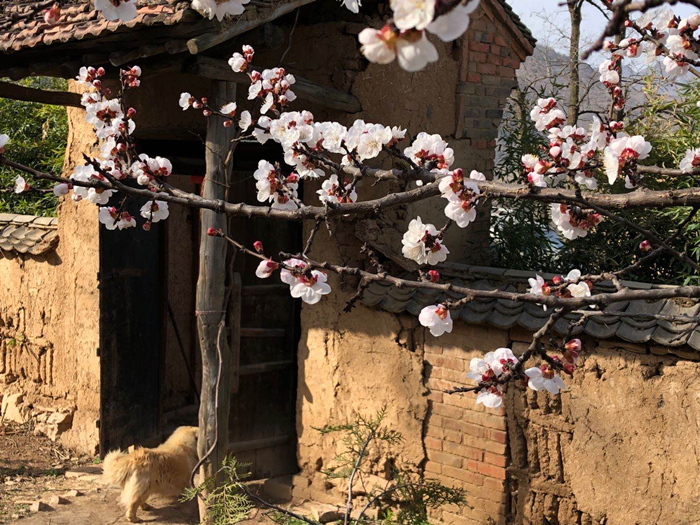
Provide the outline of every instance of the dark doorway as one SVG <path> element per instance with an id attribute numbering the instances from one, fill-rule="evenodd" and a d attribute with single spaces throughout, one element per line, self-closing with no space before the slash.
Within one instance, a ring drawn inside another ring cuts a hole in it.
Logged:
<path id="1" fill-rule="evenodd" d="M 162 284 L 162 230 L 159 224 L 154 224 L 149 232 L 143 230 L 139 210 L 146 201 L 130 197 L 126 206 L 131 215 L 138 218 L 136 228 L 111 231 L 100 225 L 100 263 L 99 282 L 100 304 L 100 396 L 100 453 L 103 457 L 108 451 L 142 442 L 159 432 L 160 393 L 163 321 L 164 306 Z M 119 206 L 122 197 L 116 194 L 110 204 Z"/>

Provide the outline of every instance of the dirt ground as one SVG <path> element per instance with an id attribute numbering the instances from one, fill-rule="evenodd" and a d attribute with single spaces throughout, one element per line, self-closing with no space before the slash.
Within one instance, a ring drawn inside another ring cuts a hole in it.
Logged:
<path id="1" fill-rule="evenodd" d="M 0 525 L 17 521 L 29 525 L 85 525 L 127 523 L 117 502 L 119 494 L 118 489 L 104 486 L 101 482 L 102 469 L 98 459 L 89 457 L 76 457 L 44 436 L 35 436 L 30 425 L 19 425 L 6 422 L 0 429 Z M 153 508 L 149 511 L 138 511 L 143 522 L 158 525 L 185 525 L 198 523 L 196 502 L 183 504 L 176 501 L 155 499 L 149 502 Z"/>
<path id="2" fill-rule="evenodd" d="M 0 428 L 0 525 L 19 522 L 19 525 L 108 525 L 129 523 L 124 517 L 124 513 L 118 504 L 119 489 L 103 485 L 101 478 L 102 467 L 98 458 L 73 456 L 66 450 L 43 436 L 34 436 L 31 424 L 21 425 L 5 422 Z M 138 515 L 141 522 L 156 525 L 193 525 L 199 523 L 196 502 L 181 503 L 174 499 L 152 498 L 148 503 L 152 507 L 149 511 L 139 510 Z M 250 519 L 241 523 L 248 525 L 273 522 L 266 518 L 263 511 L 253 509 Z"/>

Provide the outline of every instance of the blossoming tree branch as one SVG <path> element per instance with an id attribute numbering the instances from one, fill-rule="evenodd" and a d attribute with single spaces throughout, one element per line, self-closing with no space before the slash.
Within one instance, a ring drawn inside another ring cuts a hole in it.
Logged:
<path id="1" fill-rule="evenodd" d="M 652 148 L 643 136 L 627 136 L 623 117 L 626 104 L 621 79 L 623 61 L 644 57 L 651 68 L 657 63 L 670 80 L 698 74 L 700 13 L 681 20 L 668 9 L 650 11 L 661 2 L 621 2 L 609 4 L 611 24 L 630 35 L 599 44 L 607 58 L 600 66 L 600 80 L 610 95 L 609 113 L 596 116 L 590 126 L 565 125 L 566 115 L 554 98 L 540 99 L 529 115 L 538 130 L 548 137 L 549 145 L 522 157 L 521 184 L 506 184 L 487 180 L 482 173 L 455 165 L 453 151 L 441 136 L 424 131 L 411 138 L 400 127 L 356 120 L 349 128 L 337 122 L 317 122 L 309 111 L 293 110 L 295 77 L 282 68 L 260 70 L 254 66 L 255 49 L 246 45 L 228 61 L 233 71 L 249 76 L 248 109 L 239 108 L 235 101 L 215 105 L 203 94 L 182 93 L 177 102 L 183 111 L 200 111 L 204 117 L 221 117 L 224 127 L 236 129 L 230 151 L 239 140 L 275 141 L 284 151 L 284 164 L 261 160 L 255 173 L 258 205 L 228 203 L 180 190 L 168 181 L 173 168 L 169 159 L 139 154 L 135 147 L 136 111 L 125 104 L 124 92 L 140 87 L 141 69 L 136 65 L 120 72 L 121 92 L 114 94 L 102 86 L 103 68 L 82 67 L 76 80 L 86 89 L 81 102 L 100 142 L 100 156 L 86 159 L 66 178 L 12 162 L 12 147 L 6 135 L 0 136 L 0 163 L 24 173 L 16 179 L 15 192 L 31 191 L 31 179 L 55 180 L 54 193 L 96 204 L 100 222 L 109 230 L 147 229 L 168 218 L 170 205 L 180 205 L 229 215 L 315 223 L 302 253 L 267 253 L 263 239 L 247 247 L 221 229 L 209 228 L 208 235 L 225 239 L 236 251 L 259 260 L 256 274 L 260 279 L 277 278 L 289 286 L 291 296 L 323 309 L 323 296 L 333 293 L 327 281 L 328 272 L 359 277 L 359 287 L 346 308 L 351 308 L 371 281 L 385 282 L 397 287 L 438 290 L 453 298 L 422 309 L 418 319 L 436 338 L 453 330 L 450 310 L 480 298 L 498 298 L 541 305 L 550 315 L 523 355 L 517 356 L 508 348 L 497 348 L 471 361 L 469 375 L 475 385 L 451 392 L 476 392 L 476 402 L 494 408 L 501 405 L 503 393 L 511 381 L 525 381 L 531 388 L 557 394 L 566 387 L 561 375 L 572 375 L 583 343 L 571 335 L 587 317 L 607 314 L 606 308 L 619 301 L 700 298 L 700 286 L 674 286 L 645 290 L 625 288 L 621 278 L 665 252 L 700 272 L 699 263 L 671 246 L 700 210 L 700 188 L 652 190 L 645 188 L 645 175 L 665 176 L 672 180 L 700 174 L 700 149 L 689 149 L 677 168 L 645 165 Z M 529 199 L 550 203 L 552 223 L 567 240 L 593 235 L 602 220 L 618 222 L 644 239 L 637 247 L 641 255 L 633 265 L 588 275 L 574 269 L 549 281 L 537 275 L 526 292 L 470 289 L 442 281 L 438 267 L 451 253 L 444 239 L 447 228 L 465 228 L 476 219 L 476 207 L 488 199 L 510 200 Z M 430 224 L 413 217 L 400 241 L 403 256 L 421 268 L 410 278 L 393 275 L 367 247 L 368 269 L 312 259 L 309 254 L 319 228 L 335 217 L 378 216 L 390 209 L 429 199 L 443 199 L 444 223 Z M 359 34 L 362 52 L 369 61 L 384 65 L 396 59 L 403 69 L 416 72 L 438 58 L 428 32 L 447 42 L 464 34 L 479 0 L 392 0 L 393 18 L 381 28 L 367 28 Z M 652 228 L 628 221 L 616 213 L 623 209 L 685 207 L 690 211 L 670 238 L 662 238 Z M 210 18 L 242 13 L 244 1 L 193 0 L 193 7 Z M 107 19 L 128 19 L 137 13 L 133 0 L 94 0 Z M 302 201 L 298 193 L 300 180 L 323 179 L 314 204 Z M 363 200 L 363 180 L 388 186 L 385 196 Z M 125 205 L 130 197 L 146 198 L 139 217 L 131 216 Z M 569 323 L 569 336 L 557 339 L 551 330 L 559 319 Z M 611 280 L 614 292 L 596 292 L 594 284 Z M 648 317 L 688 322 L 696 319 L 644 314 Z M 357 0 L 344 0 L 345 6 L 355 13 L 361 6 Z M 122 196 L 118 205 L 109 205 L 117 194 Z M 405 189 L 392 192 L 399 180 Z M 382 169 L 389 157 L 393 168 Z"/>

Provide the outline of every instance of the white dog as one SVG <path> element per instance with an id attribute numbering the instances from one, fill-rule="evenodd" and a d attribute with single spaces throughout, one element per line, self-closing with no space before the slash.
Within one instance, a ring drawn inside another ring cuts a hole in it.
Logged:
<path id="1" fill-rule="evenodd" d="M 121 503 L 126 509 L 126 518 L 133 523 L 137 521 L 136 512 L 139 507 L 147 509 L 146 500 L 153 494 L 168 496 L 179 495 L 188 486 L 191 473 L 198 460 L 197 451 L 198 427 L 179 427 L 165 442 L 156 448 L 139 448 L 129 454 L 121 451 L 112 451 L 104 458 L 103 475 L 108 484 L 122 487 Z"/>

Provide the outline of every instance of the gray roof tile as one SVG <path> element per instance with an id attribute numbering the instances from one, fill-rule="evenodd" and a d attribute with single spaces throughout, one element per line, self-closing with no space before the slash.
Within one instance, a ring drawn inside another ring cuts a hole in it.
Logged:
<path id="1" fill-rule="evenodd" d="M 628 342 L 640 344 L 651 343 L 678 348 L 686 345 L 700 351 L 700 327 L 695 323 L 672 322 L 641 317 L 630 317 L 630 314 L 657 314 L 694 317 L 700 312 L 700 302 L 692 301 L 661 300 L 652 302 L 640 301 L 613 303 L 606 308 L 613 314 L 605 316 L 592 316 L 581 326 L 574 329 L 573 334 L 584 333 L 594 337 L 603 339 L 615 337 Z M 458 309 L 450 311 L 453 319 L 472 324 L 489 324 L 504 329 L 519 326 L 534 332 L 543 326 L 548 317 L 548 312 L 538 305 L 498 299 L 476 299 Z M 438 266 L 443 280 L 474 289 L 493 290 L 524 291 L 527 287 L 527 279 L 534 276 L 535 272 L 507 271 L 502 269 L 462 265 L 451 263 Z M 399 289 L 387 283 L 372 283 L 365 292 L 363 302 L 369 306 L 377 306 L 394 313 L 408 312 L 417 316 L 422 308 L 445 299 L 445 295 L 435 291 L 403 288 Z M 632 289 L 649 289 L 666 287 L 662 285 L 623 281 L 624 285 Z M 564 320 L 560 320 L 553 329 L 560 334 L 566 334 L 570 325 Z M 595 291 L 615 291 L 611 283 L 595 284 Z M 551 279 L 554 274 L 540 274 L 546 279 Z M 511 276 L 505 281 L 505 275 Z"/>
<path id="2" fill-rule="evenodd" d="M 57 224 L 57 219 L 13 214 L 0 214 L 0 252 L 40 255 L 53 251 L 58 243 Z"/>

